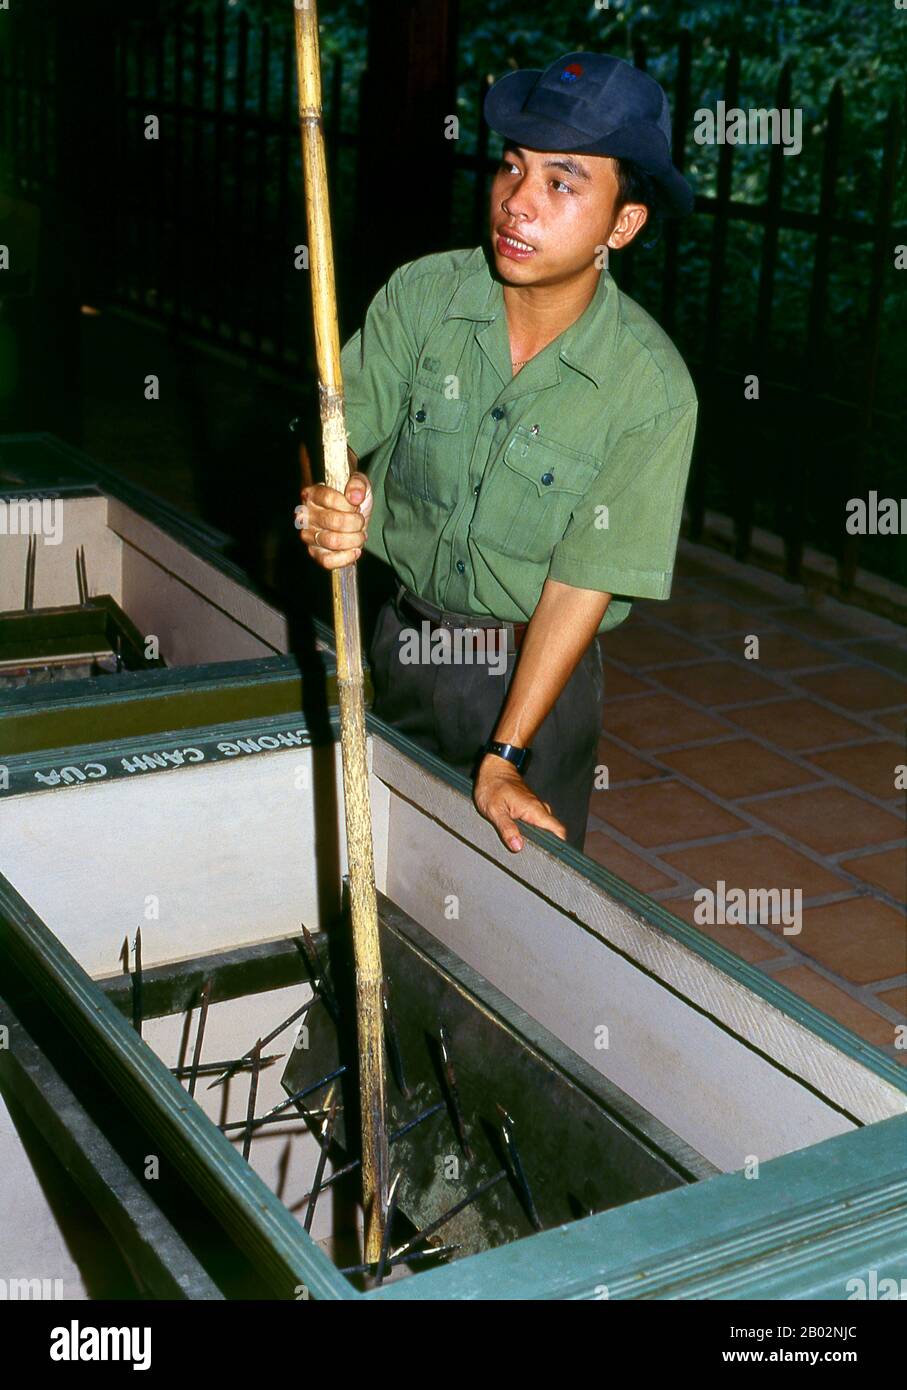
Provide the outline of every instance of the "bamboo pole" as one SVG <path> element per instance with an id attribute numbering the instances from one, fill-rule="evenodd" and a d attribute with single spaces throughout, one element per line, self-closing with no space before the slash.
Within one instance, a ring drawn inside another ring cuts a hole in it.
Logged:
<path id="1" fill-rule="evenodd" d="M 367 765 L 361 645 L 356 568 L 353 564 L 331 571 L 353 942 L 355 964 L 361 1111 L 365 1259 L 374 1263 L 380 1258 L 387 1194 L 387 1148 L 382 1005 L 382 980 Z M 322 119 L 318 20 L 315 0 L 294 0 L 299 109 L 320 408 L 326 484 L 343 493 L 349 475 L 334 270 Z"/>

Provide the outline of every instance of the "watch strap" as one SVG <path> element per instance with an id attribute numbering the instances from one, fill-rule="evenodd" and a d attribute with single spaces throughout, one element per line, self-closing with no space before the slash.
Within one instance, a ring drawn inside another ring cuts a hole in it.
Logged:
<path id="1" fill-rule="evenodd" d="M 522 772 L 531 751 L 529 748 L 522 748 L 512 744 L 489 739 L 482 748 L 485 753 L 492 753 L 513 764 L 518 772 Z"/>

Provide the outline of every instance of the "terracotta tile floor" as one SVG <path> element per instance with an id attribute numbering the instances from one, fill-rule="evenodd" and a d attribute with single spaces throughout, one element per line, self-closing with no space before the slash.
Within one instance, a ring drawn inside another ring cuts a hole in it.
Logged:
<path id="1" fill-rule="evenodd" d="M 639 602 L 623 627 L 600 639 L 606 668 L 600 759 L 608 769 L 607 788 L 592 795 L 586 853 L 720 944 L 771 976 L 897 1061 L 907 1062 L 907 1050 L 895 1046 L 897 1024 L 907 1022 L 907 840 L 904 792 L 896 787 L 897 767 L 907 765 L 907 632 L 894 624 L 829 599 L 812 606 L 802 588 L 682 541 L 673 595 L 667 603 Z M 765 900 L 751 899 L 739 919 L 696 923 L 694 893 L 703 887 L 716 894 L 720 880 L 730 889 L 790 891 L 782 920 L 766 916 Z M 801 894 L 795 929 L 789 918 Z"/>
<path id="2" fill-rule="evenodd" d="M 903 739 L 900 744 L 893 740 L 845 746 L 808 754 L 807 761 L 819 766 L 880 800 L 886 800 L 892 786 L 892 769 L 903 761 Z"/>

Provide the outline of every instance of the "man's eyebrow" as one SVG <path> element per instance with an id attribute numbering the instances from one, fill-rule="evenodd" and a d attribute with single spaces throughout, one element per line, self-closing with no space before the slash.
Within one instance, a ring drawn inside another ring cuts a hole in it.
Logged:
<path id="1" fill-rule="evenodd" d="M 592 177 L 588 170 L 581 164 L 568 156 L 564 156 L 560 159 L 546 160 L 543 167 L 548 168 L 557 168 L 569 173 L 575 177 L 588 181 L 592 181 Z M 522 157 L 526 154 L 522 147 L 515 145 L 505 145 L 504 152 L 510 151 Z"/>

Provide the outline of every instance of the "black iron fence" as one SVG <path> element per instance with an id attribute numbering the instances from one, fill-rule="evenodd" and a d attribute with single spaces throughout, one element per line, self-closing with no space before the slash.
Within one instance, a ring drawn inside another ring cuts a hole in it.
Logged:
<path id="1" fill-rule="evenodd" d="M 836 554 L 845 591 L 860 561 L 905 581 L 891 548 L 844 531 L 845 499 L 904 488 L 904 342 L 895 315 L 886 311 L 897 244 L 907 243 L 907 228 L 895 225 L 895 183 L 903 151 L 900 104 L 890 106 L 876 151 L 861 151 L 872 177 L 854 182 L 851 165 L 844 169 L 846 96 L 836 85 L 820 124 L 821 162 L 812 208 L 787 203 L 788 162 L 780 143 L 761 147 L 763 197 L 748 201 L 734 196 L 735 170 L 743 152 L 728 142 L 716 150 L 712 190 L 698 192 L 693 218 L 667 229 L 653 250 L 634 247 L 612 265 L 617 280 L 664 324 L 693 368 L 702 403 L 696 461 L 688 496 L 688 533 L 699 537 L 709 508 L 732 516 L 737 557 L 748 555 L 754 523 L 783 536 L 789 575 L 797 576 L 806 542 Z M 311 364 L 291 26 L 277 33 L 222 4 L 212 20 L 185 7 L 166 25 L 119 14 L 111 34 L 110 163 L 91 218 L 106 229 L 104 257 L 93 268 L 97 298 L 166 323 L 174 334 L 195 336 L 284 371 L 296 382 Z M 54 199 L 62 178 L 57 30 L 21 14 L 7 26 L 0 56 L 0 162 L 8 195 L 40 207 Z M 359 78 L 337 61 L 326 75 L 325 116 L 340 291 L 347 332 L 363 309 L 362 287 L 344 272 L 360 256 L 368 226 L 357 206 Z M 475 127 L 454 154 L 455 210 L 449 245 L 475 244 L 485 236 L 488 179 L 499 157 L 479 116 L 487 75 L 463 90 L 462 111 Z M 680 33 L 673 80 L 674 160 L 683 169 L 695 153 L 691 131 L 698 94 L 690 35 Z M 741 55 L 727 56 L 721 97 L 729 109 L 739 104 Z M 778 74 L 775 107 L 792 107 L 794 79 L 789 64 Z"/>

